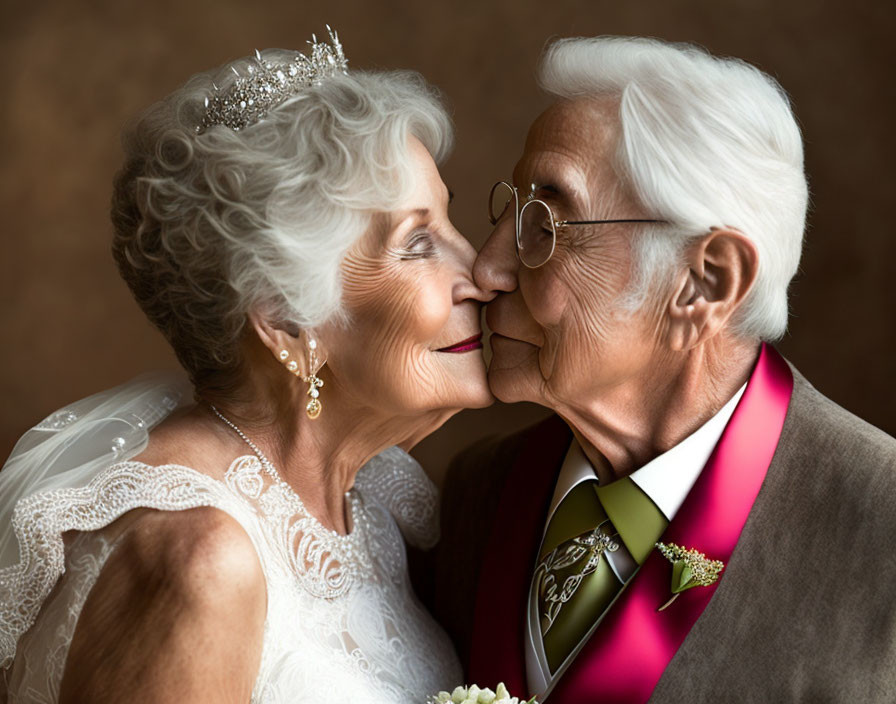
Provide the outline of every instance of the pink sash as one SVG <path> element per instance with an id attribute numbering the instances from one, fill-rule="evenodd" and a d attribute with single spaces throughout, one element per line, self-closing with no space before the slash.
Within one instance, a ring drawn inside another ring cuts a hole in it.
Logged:
<path id="1" fill-rule="evenodd" d="M 725 572 L 714 586 L 688 589 L 664 612 L 656 611 L 670 596 L 671 564 L 654 550 L 549 696 L 552 704 L 588 702 L 647 702 L 665 669 L 725 577 Z M 702 551 L 710 558 L 728 563 L 760 489 L 777 446 L 793 388 L 793 377 L 785 361 L 771 346 L 763 345 L 755 368 L 743 396 L 710 459 L 662 540 Z M 526 691 L 524 674 L 517 680 L 522 641 L 511 641 L 517 663 L 508 673 L 490 670 L 490 679 L 505 679 L 513 693 Z M 516 620 L 525 621 L 524 604 L 517 613 Z M 476 638 L 481 637 L 477 629 L 472 652 L 477 655 Z M 500 639 L 490 639 L 490 646 L 498 648 Z M 532 564 L 531 556 L 525 573 L 529 576 Z M 483 583 L 479 596 L 491 587 Z M 540 512 L 539 528 L 543 525 L 544 512 Z M 500 563 L 500 553 L 489 558 Z"/>

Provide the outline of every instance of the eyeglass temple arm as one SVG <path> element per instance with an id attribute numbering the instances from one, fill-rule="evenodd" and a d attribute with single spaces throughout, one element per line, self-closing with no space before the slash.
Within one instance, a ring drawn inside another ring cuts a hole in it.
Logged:
<path id="1" fill-rule="evenodd" d="M 554 221 L 556 226 L 576 225 L 599 224 L 630 223 L 667 223 L 669 221 L 653 219 L 610 219 L 608 220 L 574 221 L 568 221 L 564 220 L 560 221 Z"/>

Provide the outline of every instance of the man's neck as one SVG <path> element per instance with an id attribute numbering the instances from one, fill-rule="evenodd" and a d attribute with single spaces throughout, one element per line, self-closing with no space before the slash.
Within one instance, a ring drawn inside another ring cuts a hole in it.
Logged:
<path id="1" fill-rule="evenodd" d="M 599 397 L 567 405 L 556 410 L 570 426 L 601 481 L 607 482 L 629 475 L 654 458 L 674 447 L 714 416 L 749 378 L 759 352 L 757 343 L 730 345 L 722 356 L 718 348 L 703 346 L 689 352 L 673 367 L 661 367 L 624 388 L 617 388 Z"/>

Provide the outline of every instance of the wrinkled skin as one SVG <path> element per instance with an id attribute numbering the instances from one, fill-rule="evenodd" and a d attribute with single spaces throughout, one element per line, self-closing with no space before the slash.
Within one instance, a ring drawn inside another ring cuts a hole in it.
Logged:
<path id="1" fill-rule="evenodd" d="M 449 194 L 424 146 L 413 139 L 412 148 L 420 177 L 408 206 L 376 217 L 371 229 L 344 260 L 344 304 L 349 320 L 347 325 L 328 326 L 321 334 L 331 352 L 327 365 L 343 391 L 359 403 L 378 406 L 381 413 L 403 415 L 438 410 L 485 406 L 492 402 L 481 354 L 477 351 L 456 354 L 436 351 L 480 333 L 480 303 L 488 297 L 473 283 L 471 271 L 475 253 L 468 241 L 454 228 L 447 216 Z"/>
<path id="2" fill-rule="evenodd" d="M 615 304 L 630 278 L 629 224 L 559 227 L 555 253 L 546 265 L 535 270 L 520 266 L 513 250 L 513 219 L 504 216 L 481 253 L 476 274 L 495 286 L 510 289 L 486 308 L 495 353 L 488 378 L 502 400 L 557 400 L 570 397 L 578 386 L 588 397 L 623 380 L 633 366 L 641 366 L 644 358 L 656 353 L 657 345 L 651 334 L 656 316 L 643 313 L 632 316 L 617 313 Z M 524 153 L 514 172 L 514 181 L 523 193 L 531 182 L 537 185 L 536 195 L 550 204 L 558 219 L 597 219 L 646 217 L 637 204 L 614 188 L 616 177 L 606 160 L 583 159 L 577 145 L 593 145 L 596 151 L 605 151 L 616 141 L 616 124 L 608 118 L 610 106 L 575 112 L 572 120 L 565 103 L 541 116 L 531 128 Z"/>
<path id="3" fill-rule="evenodd" d="M 569 422 L 601 477 L 608 479 L 627 474 L 680 441 L 712 415 L 745 380 L 757 349 L 756 341 L 737 340 L 727 325 L 755 279 L 756 258 L 754 245 L 738 231 L 717 229 L 698 239 L 685 254 L 685 263 L 668 281 L 656 282 L 654 295 L 634 313 L 623 309 L 620 302 L 632 283 L 632 223 L 558 227 L 555 255 L 543 266 L 532 270 L 521 265 L 515 251 L 513 217 L 505 212 L 478 256 L 474 269 L 476 283 L 498 295 L 485 309 L 493 353 L 488 380 L 497 398 L 507 402 L 531 401 L 555 410 Z M 558 220 L 587 220 L 652 218 L 616 174 L 610 161 L 621 132 L 616 98 L 564 100 L 548 108 L 533 124 L 512 177 L 523 198 L 534 182 L 537 196 L 550 203 Z"/>
<path id="4" fill-rule="evenodd" d="M 392 212 L 375 215 L 372 224 L 343 260 L 343 319 L 335 318 L 313 330 L 296 331 L 256 314 L 251 315 L 255 333 L 246 344 L 257 399 L 249 409 L 231 408 L 232 412 L 247 419 L 273 417 L 283 426 L 275 434 L 267 422 L 253 432 L 271 445 L 272 453 L 283 456 L 278 466 L 291 467 L 307 506 L 319 508 L 317 515 L 329 517 L 338 531 L 347 529 L 342 517 L 343 493 L 352 486 L 357 469 L 373 455 L 390 445 L 412 446 L 464 407 L 484 407 L 492 402 L 480 349 L 455 354 L 441 350 L 478 334 L 481 304 L 492 296 L 475 285 L 471 274 L 476 252 L 451 223 L 447 213 L 449 194 L 431 157 L 420 141 L 412 139 L 409 146 L 417 180 L 407 202 L 398 204 Z M 298 363 L 300 376 L 308 373 L 308 339 L 316 339 L 319 358 L 327 362 L 317 373 L 323 381 L 321 417 L 309 422 L 304 413 L 307 384 L 286 374 L 277 354 L 285 348 Z"/>
<path id="5" fill-rule="evenodd" d="M 471 270 L 476 251 L 453 227 L 447 215 L 449 196 L 430 154 L 414 139 L 410 145 L 417 180 L 409 201 L 379 216 L 343 261 L 344 305 L 349 322 L 334 320 L 314 330 L 299 331 L 253 310 L 243 344 L 248 376 L 236 393 L 225 398 L 208 398 L 252 439 L 324 527 L 343 534 L 353 530 L 345 498 L 359 468 L 375 454 L 397 443 L 408 448 L 462 408 L 487 406 L 492 401 L 480 348 L 458 353 L 439 351 L 479 333 L 480 307 L 491 295 L 474 285 Z M 260 657 L 267 597 L 264 575 L 249 537 L 235 521 L 218 509 L 205 508 L 179 512 L 135 511 L 112 524 L 117 546 L 103 569 L 80 616 L 64 674 L 60 701 L 244 702 L 249 699 Z M 152 431 L 147 449 L 135 459 L 152 465 L 181 464 L 221 479 L 232 460 L 251 451 L 240 438 L 213 415 L 207 403 L 201 403 L 172 415 Z M 322 361 L 321 415 L 312 421 L 305 413 L 308 385 L 285 369 L 284 361 L 297 361 L 300 375 L 309 374 L 308 341 L 313 335 Z"/>

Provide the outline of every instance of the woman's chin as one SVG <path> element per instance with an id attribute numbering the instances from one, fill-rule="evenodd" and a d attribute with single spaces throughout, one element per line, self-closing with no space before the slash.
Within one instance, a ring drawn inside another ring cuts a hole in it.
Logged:
<path id="1" fill-rule="evenodd" d="M 465 409 L 475 409 L 488 407 L 495 403 L 496 399 L 489 386 L 487 376 L 483 365 L 482 373 L 474 380 L 470 378 L 466 380 L 463 397 L 459 405 Z"/>
<path id="2" fill-rule="evenodd" d="M 436 401 L 430 409 L 445 413 L 450 417 L 463 410 L 485 408 L 494 404 L 496 400 L 489 387 L 486 375 L 484 373 L 474 379 L 465 378 L 462 385 L 455 384 L 451 392 Z"/>
<path id="3" fill-rule="evenodd" d="M 451 383 L 447 385 L 454 388 L 452 401 L 444 406 L 461 409 L 471 409 L 484 408 L 493 404 L 496 400 L 489 387 L 487 370 L 481 349 L 476 349 L 461 354 L 444 355 L 450 358 L 450 363 L 443 368 L 446 375 L 451 377 Z"/>
<path id="4" fill-rule="evenodd" d="M 475 355 L 475 363 L 471 360 L 469 369 L 464 375 L 463 381 L 465 400 L 462 408 L 471 409 L 484 408 L 492 405 L 496 400 L 489 386 L 487 370 L 483 357 L 480 353 Z"/>

